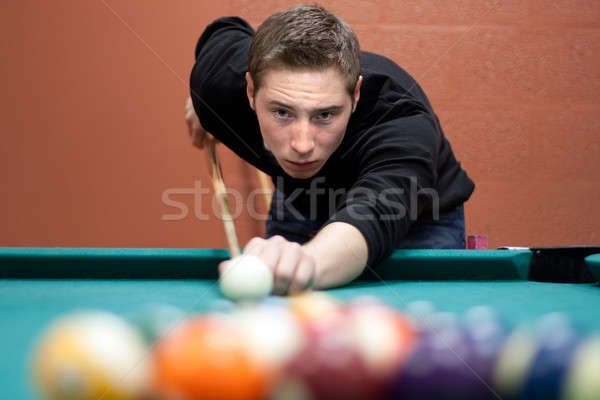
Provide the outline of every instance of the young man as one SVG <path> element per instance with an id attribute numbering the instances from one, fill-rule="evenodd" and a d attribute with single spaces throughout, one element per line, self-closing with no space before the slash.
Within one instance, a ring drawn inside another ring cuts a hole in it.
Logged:
<path id="1" fill-rule="evenodd" d="M 465 248 L 463 204 L 471 195 L 474 185 L 456 160 L 427 98 L 413 78 L 389 59 L 360 50 L 356 36 L 345 22 L 318 6 L 297 6 L 268 18 L 256 32 L 241 18 L 221 18 L 207 27 L 196 45 L 196 63 L 191 74 L 191 97 L 187 106 L 187 119 L 193 143 L 200 148 L 215 137 L 248 162 L 273 177 L 275 189 L 267 227 L 267 239 L 253 238 L 245 247 L 245 254 L 257 255 L 272 269 L 275 279 L 274 294 L 293 293 L 309 287 L 326 288 L 345 284 L 382 261 L 396 248 Z"/>

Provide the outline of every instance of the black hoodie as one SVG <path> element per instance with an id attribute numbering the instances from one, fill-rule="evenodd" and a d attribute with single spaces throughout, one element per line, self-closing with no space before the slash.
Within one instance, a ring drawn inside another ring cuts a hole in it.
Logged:
<path id="1" fill-rule="evenodd" d="M 416 220 L 432 218 L 432 212 L 439 207 L 440 212 L 451 210 L 467 201 L 474 189 L 474 184 L 457 161 L 425 94 L 413 78 L 394 62 L 382 56 L 362 51 L 362 72 L 363 80 L 359 102 L 349 121 L 343 141 L 318 173 L 310 179 L 295 179 L 286 174 L 263 144 L 257 119 L 247 100 L 245 75 L 249 48 L 254 32 L 251 26 L 239 17 L 225 17 L 217 20 L 208 26 L 198 41 L 195 52 L 196 62 L 192 70 L 190 82 L 193 104 L 203 127 L 243 159 L 271 176 L 278 189 L 288 196 L 294 196 L 290 203 L 305 216 L 312 216 L 326 224 L 341 221 L 355 226 L 365 237 L 368 247 L 368 265 L 373 267 L 388 256 Z M 318 206 L 310 212 L 311 202 Z"/>

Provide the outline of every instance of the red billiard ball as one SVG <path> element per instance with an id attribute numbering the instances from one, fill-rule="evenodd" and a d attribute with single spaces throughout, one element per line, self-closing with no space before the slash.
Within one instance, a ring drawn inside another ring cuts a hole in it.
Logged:
<path id="1" fill-rule="evenodd" d="M 314 331 L 298 354 L 286 365 L 274 387 L 270 397 L 275 400 L 295 398 L 318 400 L 324 399 L 331 400 L 376 399 L 380 398 L 381 392 L 380 382 L 370 371 L 356 348 L 350 335 L 347 331 L 336 329 Z"/>

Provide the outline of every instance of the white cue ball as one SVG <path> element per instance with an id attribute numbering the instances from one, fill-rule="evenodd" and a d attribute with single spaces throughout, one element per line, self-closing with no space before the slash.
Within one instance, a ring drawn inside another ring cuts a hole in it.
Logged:
<path id="1" fill-rule="evenodd" d="M 220 278 L 220 287 L 223 294 L 230 299 L 235 301 L 259 298 L 269 295 L 273 286 L 273 275 L 270 269 L 257 257 L 250 255 L 243 255 L 234 258 L 228 263 Z"/>

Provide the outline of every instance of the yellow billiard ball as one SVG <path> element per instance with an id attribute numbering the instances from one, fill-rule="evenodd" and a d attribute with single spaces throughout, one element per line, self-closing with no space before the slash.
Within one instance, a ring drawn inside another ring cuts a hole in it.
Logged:
<path id="1" fill-rule="evenodd" d="M 137 399 L 143 396 L 148 387 L 150 376 L 150 363 L 145 343 L 141 334 L 121 318 L 111 313 L 100 311 L 87 311 L 66 315 L 53 322 L 43 333 L 33 353 L 31 374 L 34 386 L 43 399 L 95 400 L 101 398 L 105 400 L 124 400 Z"/>
<path id="2" fill-rule="evenodd" d="M 567 375 L 565 385 L 561 399 L 592 400 L 600 398 L 600 362 L 600 335 L 596 334 L 589 337 L 578 348 L 573 358 L 569 373 Z"/>

